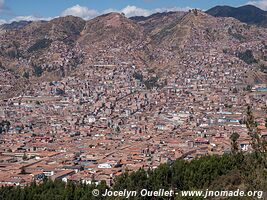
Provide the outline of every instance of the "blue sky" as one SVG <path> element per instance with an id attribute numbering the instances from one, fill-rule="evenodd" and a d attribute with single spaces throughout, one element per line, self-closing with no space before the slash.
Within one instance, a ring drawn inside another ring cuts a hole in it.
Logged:
<path id="1" fill-rule="evenodd" d="M 155 12 L 160 12 L 174 10 L 187 10 L 190 8 L 197 8 L 205 10 L 217 5 L 225 5 L 238 6 L 246 4 L 253 4 L 267 11 L 267 0 L 192 0 L 0 0 L 0 23 L 22 20 L 29 20 L 48 19 L 60 16 L 69 15 L 73 15 L 89 19 L 101 14 L 112 11 L 123 12 L 128 16 L 139 15 L 149 15 Z"/>

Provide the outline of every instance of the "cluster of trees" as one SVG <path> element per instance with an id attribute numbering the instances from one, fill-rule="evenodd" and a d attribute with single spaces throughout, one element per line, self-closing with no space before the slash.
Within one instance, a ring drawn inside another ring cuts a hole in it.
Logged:
<path id="1" fill-rule="evenodd" d="M 242 34 L 235 32 L 234 33 L 230 27 L 228 30 L 228 34 L 232 36 L 238 40 L 241 41 L 246 39 Z"/>
<path id="2" fill-rule="evenodd" d="M 13 58 L 19 58 L 20 57 L 20 53 L 17 51 L 19 50 L 13 49 L 6 52 L 6 53 L 8 57 Z"/>
<path id="3" fill-rule="evenodd" d="M 156 87 L 156 88 L 160 86 L 158 83 L 159 78 L 157 77 L 152 77 L 144 81 L 144 83 L 147 89 L 151 89 L 155 87 Z"/>
<path id="4" fill-rule="evenodd" d="M 211 156 L 203 157 L 190 161 L 178 160 L 171 164 L 166 164 L 160 165 L 157 169 L 145 171 L 146 170 L 140 169 L 139 171 L 131 173 L 130 174 L 126 173 L 118 177 L 115 181 L 114 189 L 117 190 L 125 189 L 132 190 L 142 190 L 143 188 L 147 188 L 152 190 L 165 189 L 187 190 L 192 189 L 200 189 L 204 188 L 208 186 L 217 178 L 228 173 L 232 170 L 239 167 L 244 160 L 245 157 L 241 154 L 234 155 L 226 154 L 222 156 Z"/>
<path id="5" fill-rule="evenodd" d="M 40 77 L 42 76 L 43 72 L 43 68 L 41 66 L 34 64 L 33 65 L 33 72 L 35 76 Z"/>
<path id="6" fill-rule="evenodd" d="M 29 79 L 30 77 L 30 76 L 29 72 L 26 71 L 22 73 L 24 74 L 22 75 L 24 78 Z"/>
<path id="7" fill-rule="evenodd" d="M 4 119 L 1 123 L 0 121 L 0 134 L 4 133 L 9 131 L 11 124 L 9 121 L 5 120 Z"/>
<path id="8" fill-rule="evenodd" d="M 53 181 L 46 179 L 42 184 L 38 185 L 33 183 L 29 186 L 24 188 L 16 187 L 2 187 L 0 190 L 0 199 L 7 200 L 96 200 L 100 200 L 104 198 L 98 197 L 94 197 L 92 194 L 93 189 L 97 188 L 100 192 L 104 193 L 104 190 L 108 187 L 102 182 L 99 186 L 79 185 L 70 182 L 67 184 L 63 182 L 59 181 Z"/>
<path id="9" fill-rule="evenodd" d="M 244 52 L 239 52 L 237 56 L 239 56 L 237 57 L 245 62 L 245 63 L 250 64 L 257 63 L 257 60 L 255 59 L 253 54 L 251 50 L 247 50 Z"/>
<path id="10" fill-rule="evenodd" d="M 97 188 L 102 195 L 106 189 L 118 191 L 126 189 L 129 191 L 141 191 L 143 188 L 154 191 L 161 189 L 171 190 L 172 189 L 177 191 L 186 190 L 208 189 L 211 190 L 235 190 L 239 188 L 245 190 L 254 190 L 267 191 L 267 181 L 266 163 L 255 154 L 244 155 L 240 153 L 235 154 L 226 154 L 222 156 L 209 156 L 196 159 L 192 161 L 178 160 L 171 164 L 166 164 L 160 165 L 156 170 L 147 170 L 141 169 L 132 173 L 127 172 L 116 178 L 112 188 L 108 188 L 104 182 L 97 186 L 91 185 L 75 184 L 71 182 L 67 184 L 57 181 L 46 180 L 40 185 L 33 184 L 25 188 L 15 187 L 3 187 L 0 191 L 0 199 L 11 200 L 15 199 L 22 200 L 43 200 L 59 200 L 108 199 L 124 199 L 122 198 L 105 198 L 101 196 L 95 198 L 92 194 L 93 189 Z M 145 197 L 137 196 L 130 199 L 151 199 L 151 197 Z M 183 198 L 178 196 L 174 199 L 181 199 Z M 167 197 L 165 198 L 153 198 L 156 199 L 168 199 Z"/>
<path id="11" fill-rule="evenodd" d="M 141 72 L 135 72 L 133 75 L 135 79 L 136 79 L 142 82 L 144 78 Z"/>
<path id="12" fill-rule="evenodd" d="M 251 138 L 251 144 L 254 151 L 258 159 L 263 159 L 266 163 L 267 156 L 266 158 L 267 146 L 267 141 L 263 138 L 260 136 L 260 132 L 258 128 L 258 124 L 254 117 L 252 113 L 252 108 L 253 107 L 249 106 L 247 108 L 247 113 L 246 126 L 248 130 L 248 134 Z"/>
<path id="13" fill-rule="evenodd" d="M 263 64 L 260 65 L 260 70 L 265 73 L 267 73 L 267 66 Z M 267 62 L 267 56 L 266 56 L 264 58 Z"/>
<path id="14" fill-rule="evenodd" d="M 31 46 L 28 50 L 29 53 L 31 53 L 35 51 L 36 51 L 49 47 L 52 42 L 52 40 L 44 38 L 45 39 L 40 39 L 36 41 L 36 43 Z"/>
<path id="15" fill-rule="evenodd" d="M 156 77 L 151 77 L 145 80 L 141 72 L 135 72 L 133 75 L 133 77 L 141 82 L 145 85 L 147 89 L 151 89 L 156 88 L 164 86 L 162 85 L 161 85 L 157 82 L 159 82 L 159 77 L 155 76 Z"/>

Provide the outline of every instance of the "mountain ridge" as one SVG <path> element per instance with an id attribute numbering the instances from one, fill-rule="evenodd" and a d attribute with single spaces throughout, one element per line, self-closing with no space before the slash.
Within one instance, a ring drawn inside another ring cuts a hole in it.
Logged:
<path id="1" fill-rule="evenodd" d="M 237 19 L 242 22 L 253 25 L 264 26 L 262 27 L 267 27 L 267 11 L 262 10 L 259 8 L 255 6 L 251 5 L 244 5 L 246 6 L 237 7 L 237 8 L 229 6 L 216 6 L 206 11 L 206 13 L 216 17 L 232 17 Z"/>
<path id="2" fill-rule="evenodd" d="M 90 66 L 96 64 L 111 64 L 118 65 L 122 62 L 132 63 L 141 67 L 146 67 L 161 72 L 177 69 L 174 67 L 190 56 L 197 56 L 201 52 L 206 53 L 207 49 L 215 51 L 219 54 L 224 54 L 229 59 L 236 58 L 240 51 L 245 52 L 244 44 L 256 41 L 264 43 L 266 36 L 266 31 L 263 27 L 250 26 L 233 18 L 223 17 L 215 17 L 199 10 L 194 9 L 187 12 L 172 12 L 152 15 L 146 18 L 130 19 L 119 13 L 109 13 L 86 21 L 78 17 L 69 16 L 56 18 L 50 21 L 36 21 L 14 29 L 10 29 L 0 32 L 0 38 L 2 42 L 0 49 L 0 61 L 6 69 L 14 71 L 18 76 L 22 76 L 26 74 L 29 79 L 54 80 L 50 77 L 56 77 L 61 78 L 76 70 L 81 66 Z M 257 59 L 261 62 L 263 55 L 259 54 L 255 43 L 251 48 Z M 251 65 L 257 65 L 253 63 Z"/>

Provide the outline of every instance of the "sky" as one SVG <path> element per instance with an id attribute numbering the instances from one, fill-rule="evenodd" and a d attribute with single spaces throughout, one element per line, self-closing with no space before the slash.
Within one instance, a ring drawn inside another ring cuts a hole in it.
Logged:
<path id="1" fill-rule="evenodd" d="M 267 0 L 0 0 L 0 24 L 23 20 L 49 20 L 56 17 L 71 15 L 81 17 L 87 20 L 96 17 L 96 16 L 110 12 L 123 12 L 127 17 L 136 16 L 147 16 L 157 12 L 187 10 L 195 8 L 206 10 L 217 5 L 227 5 L 236 7 L 248 4 L 254 5 L 264 10 L 267 10 Z"/>

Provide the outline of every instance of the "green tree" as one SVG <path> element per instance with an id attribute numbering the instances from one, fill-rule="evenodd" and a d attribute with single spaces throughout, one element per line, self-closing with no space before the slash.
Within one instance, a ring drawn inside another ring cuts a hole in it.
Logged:
<path id="1" fill-rule="evenodd" d="M 246 125 L 249 132 L 248 133 L 251 138 L 252 147 L 255 152 L 255 157 L 256 155 L 258 159 L 267 164 L 266 161 L 266 155 L 267 145 L 265 141 L 260 136 L 260 132 L 257 126 L 257 122 L 255 120 L 253 115 L 251 106 L 248 106 L 247 109 L 247 116 Z"/>
<path id="2" fill-rule="evenodd" d="M 244 52 L 239 52 L 238 54 L 238 58 L 244 61 L 245 63 L 250 64 L 257 63 L 257 60 L 255 59 L 253 54 L 251 50 L 247 50 Z"/>
<path id="3" fill-rule="evenodd" d="M 230 137 L 232 146 L 232 151 L 235 155 L 237 153 L 239 149 L 238 146 L 237 140 L 239 139 L 240 135 L 238 133 L 234 132 Z"/>
<path id="4" fill-rule="evenodd" d="M 33 67 L 33 72 L 35 76 L 40 77 L 42 76 L 43 72 L 43 70 L 41 66 L 38 66 L 34 64 Z"/>
<path id="5" fill-rule="evenodd" d="M 0 122 L 1 132 L 0 133 L 5 132 L 6 133 L 10 130 L 11 124 L 9 121 L 5 120 L 1 121 L 3 122 Z"/>
<path id="6" fill-rule="evenodd" d="M 30 53 L 46 48 L 49 47 L 52 42 L 52 40 L 48 39 L 47 39 L 43 38 L 45 39 L 40 39 L 36 41 L 36 43 L 31 46 L 28 50 L 29 54 Z"/>
<path id="7" fill-rule="evenodd" d="M 22 158 L 24 161 L 27 160 L 27 156 L 26 153 L 24 153 Z"/>
<path id="8" fill-rule="evenodd" d="M 22 174 L 26 174 L 26 170 L 24 166 L 23 168 L 22 166 L 20 174 L 21 173 Z"/>
<path id="9" fill-rule="evenodd" d="M 24 72 L 22 76 L 27 79 L 29 79 L 30 75 L 29 76 L 29 72 Z"/>

